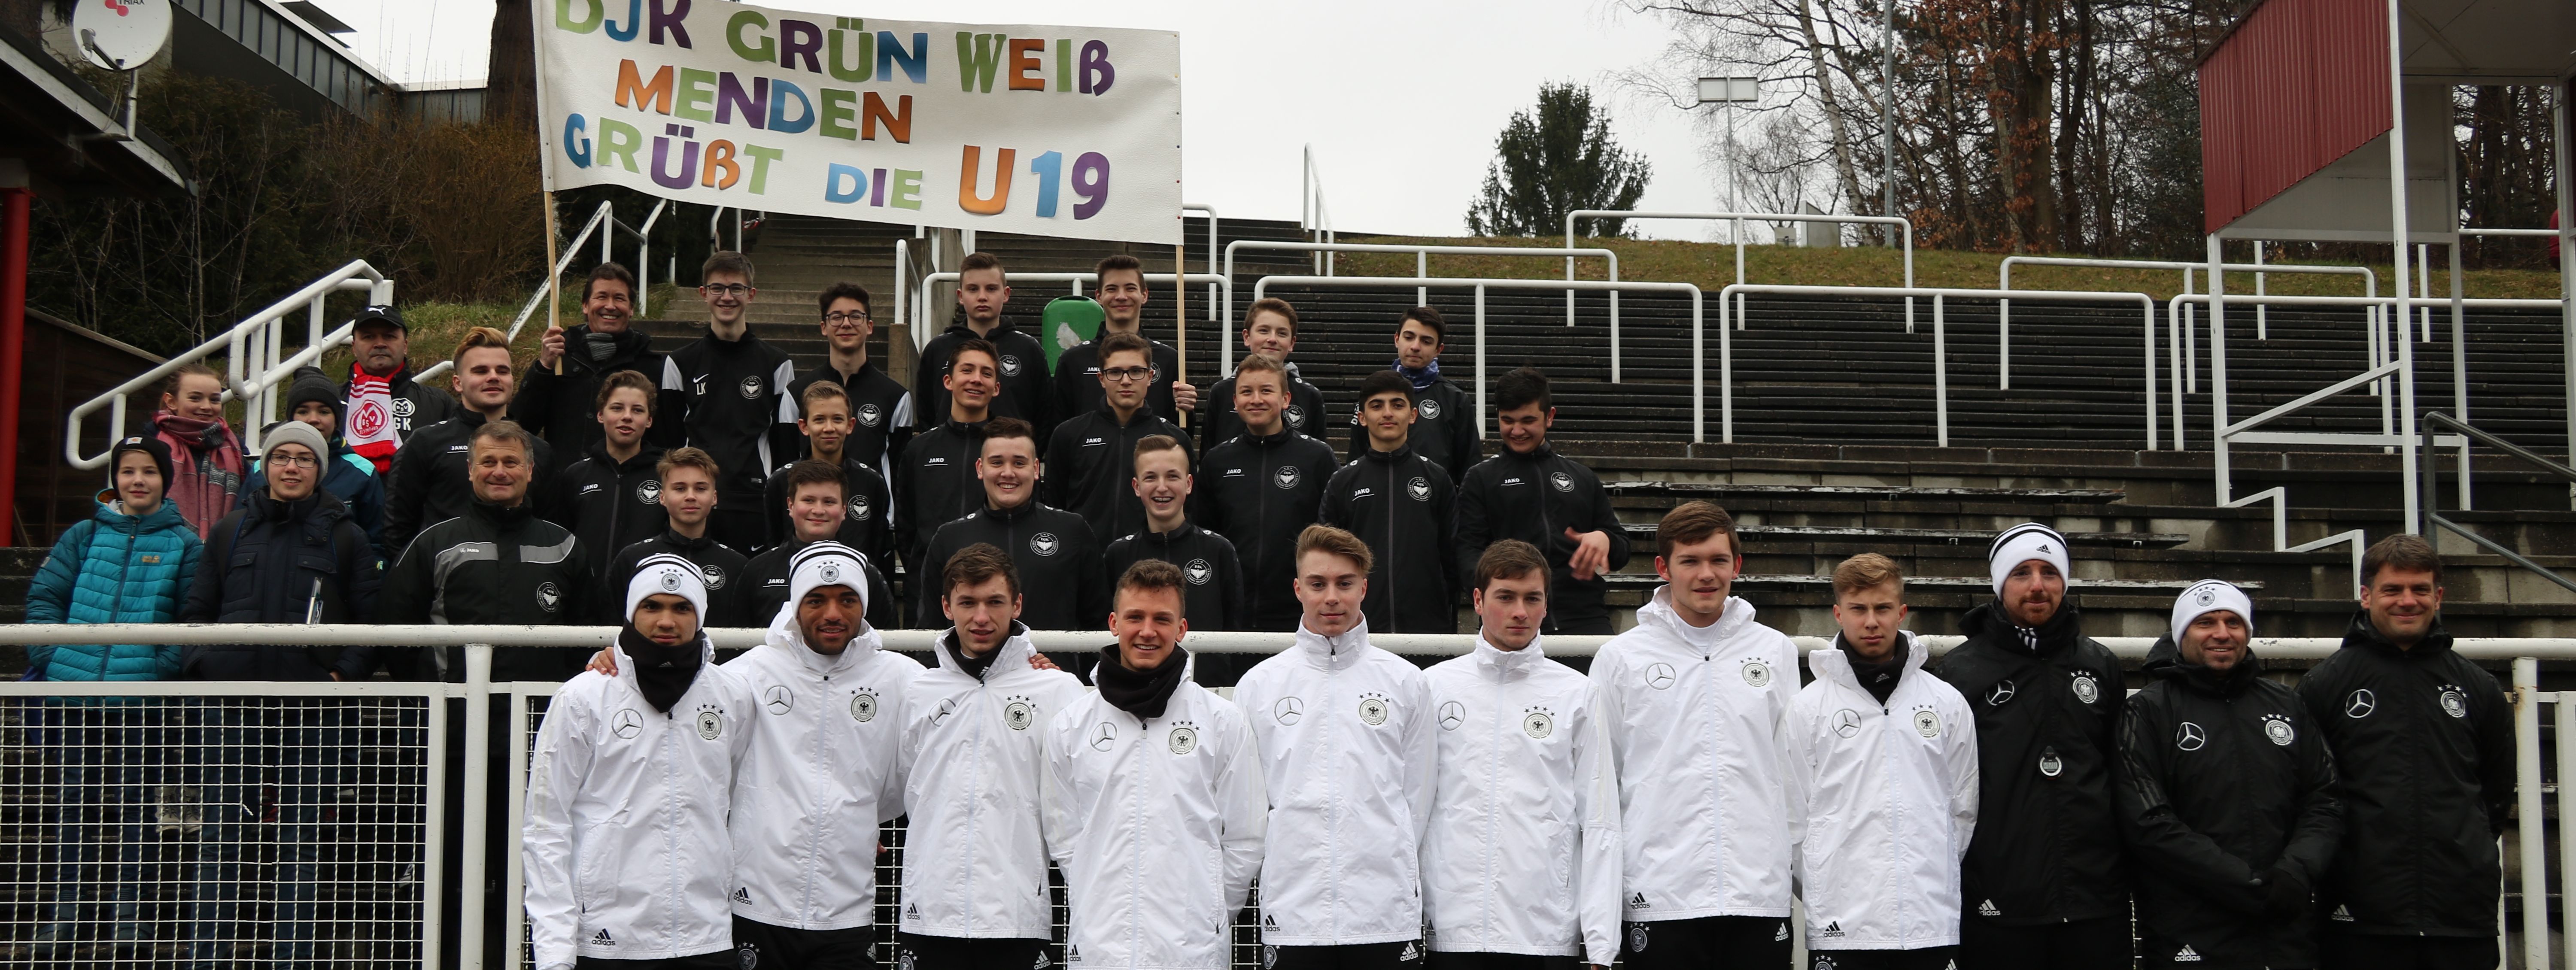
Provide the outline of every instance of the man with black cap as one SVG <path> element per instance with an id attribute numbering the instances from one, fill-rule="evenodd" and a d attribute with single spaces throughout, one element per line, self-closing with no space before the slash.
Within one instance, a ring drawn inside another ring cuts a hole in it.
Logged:
<path id="1" fill-rule="evenodd" d="M 2145 967 L 2305 968 L 2318 966 L 2311 890 L 2328 865 L 2342 833 L 2342 811 L 2327 742 L 2291 688 L 2260 678 L 2261 665 L 2250 650 L 2254 608 L 2242 590 L 2220 579 L 2197 582 L 2176 598 L 2167 635 L 2153 645 L 2143 670 L 2154 681 L 2129 700 L 2121 724 L 2122 783 L 2117 790 L 2121 824 L 2138 867 L 2137 915 Z"/>
<path id="2" fill-rule="evenodd" d="M 348 427 L 340 393 L 317 366 L 297 369 L 287 397 L 290 419 L 313 427 L 328 444 L 320 472 L 320 489 L 339 499 L 380 558 L 387 554 L 382 541 L 386 486 L 376 464 L 352 450 L 343 437 Z M 237 497 L 236 509 L 248 505 L 249 497 L 265 489 L 264 462 L 254 462 Z"/>
<path id="3" fill-rule="evenodd" d="M 2320 937 L 2320 966 L 2366 970 L 2444 970 L 2497 965 L 2496 918 L 2503 877 L 2496 840 L 2508 823 L 2516 792 L 2514 709 L 2495 677 L 2458 653 L 2439 616 L 2443 598 L 2441 558 L 2425 537 L 2399 533 L 2372 545 L 2362 557 L 2360 606 L 2339 649 L 2302 677 L 2297 692 L 2334 759 L 2346 821 L 2343 840 L 2317 891 L 2326 917 Z"/>
<path id="4" fill-rule="evenodd" d="M 736 855 L 727 828 L 740 771 L 759 732 L 760 699 L 738 676 L 712 662 L 712 646 L 698 625 L 708 597 L 697 568 L 676 556 L 657 556 L 643 562 L 626 590 L 627 618 L 612 646 L 619 674 L 585 672 L 564 685 L 548 705 L 530 766 L 522 844 L 530 938 L 536 970 L 603 965 L 717 969 L 737 966 L 730 913 Z"/>
<path id="5" fill-rule="evenodd" d="M 1262 859 L 1268 800 L 1258 750 L 1243 713 L 1231 702 L 1190 681 L 1181 573 L 1169 563 L 1145 559 L 1120 576 L 1109 622 L 1117 643 L 1102 650 L 1095 673 L 1098 692 L 1059 713 L 1046 729 L 1043 807 L 1047 848 L 1064 875 L 1070 905 L 1066 965 L 1221 970 L 1232 964 L 1232 916 L 1242 908 Z"/>
<path id="6" fill-rule="evenodd" d="M 354 417 L 343 422 L 341 433 L 354 453 L 369 460 L 379 474 L 390 472 L 393 456 L 415 430 L 456 416 L 462 409 L 454 397 L 443 389 L 415 382 L 408 359 L 408 330 L 398 309 L 389 304 L 365 307 L 351 322 L 352 366 L 348 380 L 341 386 L 339 396 L 345 415 Z"/>
<path id="7" fill-rule="evenodd" d="M 2006 530 L 1990 545 L 1989 566 L 1995 601 L 1972 609 L 1959 624 L 1967 640 L 1944 656 L 1935 673 L 1970 701 L 1979 753 L 1979 817 L 1962 866 L 1962 967 L 2085 970 L 2128 963 L 2131 945 L 2124 849 L 2111 789 L 2117 756 L 2115 736 L 2124 693 L 2120 663 L 2108 649 L 2082 634 L 2077 607 L 2066 596 L 2069 561 L 2065 537 L 2043 524 L 2023 523 Z"/>
<path id="8" fill-rule="evenodd" d="M 1020 578 L 1009 557 L 991 545 L 976 544 L 951 557 L 941 577 L 941 607 L 952 625 L 933 647 L 939 663 L 916 679 L 902 742 L 908 824 L 903 862 L 897 962 L 942 970 L 1024 970 L 1043 960 L 1052 938 L 1053 912 L 1048 891 L 1047 848 L 1040 820 L 1045 729 L 1056 714 L 1087 699 L 1083 685 L 1066 671 L 1032 666 L 1035 651 L 1022 624 Z"/>

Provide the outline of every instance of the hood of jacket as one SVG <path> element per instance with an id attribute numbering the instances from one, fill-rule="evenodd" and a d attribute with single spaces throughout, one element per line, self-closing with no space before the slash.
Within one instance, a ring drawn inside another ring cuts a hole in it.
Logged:
<path id="1" fill-rule="evenodd" d="M 2141 668 L 2143 673 L 2151 678 L 2171 680 L 2186 688 L 2221 697 L 2239 696 L 2262 669 L 2261 662 L 2249 646 L 2240 662 L 2224 672 L 2184 660 L 2180 655 L 2178 643 L 2169 634 L 2155 641 Z"/>
<path id="2" fill-rule="evenodd" d="M 1638 608 L 1636 618 L 1639 626 L 1651 625 L 1684 642 L 1708 652 L 1754 623 L 1756 608 L 1743 598 L 1730 595 L 1725 602 L 1719 619 L 1706 627 L 1694 627 L 1683 620 L 1672 606 L 1669 585 L 1659 587 L 1648 603 Z"/>
<path id="3" fill-rule="evenodd" d="M 1866 688 L 1860 683 L 1849 653 L 1838 635 L 1832 646 L 1807 653 L 1806 658 L 1810 673 L 1819 681 L 1829 681 L 1866 694 Z M 1901 670 L 1900 682 L 1916 675 L 1926 663 L 1928 651 L 1922 646 L 1913 631 L 1898 631 L 1905 654 Z"/>
<path id="4" fill-rule="evenodd" d="M 2443 625 L 2437 613 L 2433 619 L 2424 637 L 2411 649 L 2400 648 L 2377 630 L 2366 610 L 2356 610 L 2348 626 L 2341 645 L 2343 649 L 2369 649 L 2393 655 L 2427 657 L 2450 651 L 2454 645 L 2454 638 Z"/>
<path id="5" fill-rule="evenodd" d="M 764 633 L 764 642 L 802 661 L 809 670 L 826 675 L 835 674 L 856 666 L 883 647 L 880 633 L 861 618 L 859 630 L 842 652 L 836 655 L 826 655 L 812 649 L 805 643 L 793 609 L 781 609 Z"/>
<path id="6" fill-rule="evenodd" d="M 93 518 L 101 528 L 128 534 L 137 534 L 164 529 L 187 527 L 187 522 L 174 503 L 165 497 L 153 512 L 140 517 L 124 511 L 122 503 L 113 490 L 103 490 L 94 497 L 95 507 Z"/>
<path id="7" fill-rule="evenodd" d="M 1028 637 L 1028 628 L 1013 620 L 1010 633 L 997 648 L 990 662 L 983 666 L 986 676 L 997 670 L 1015 669 L 1027 666 L 1031 656 L 1035 654 L 1034 644 Z M 952 648 L 955 632 L 953 627 L 940 637 L 933 652 L 939 669 L 971 677 L 975 676 L 962 666 L 955 655 L 958 651 Z"/>
<path id="8" fill-rule="evenodd" d="M 1358 664 L 1371 647 L 1366 620 L 1364 616 L 1341 635 L 1329 637 L 1313 632 L 1300 622 L 1291 649 L 1313 666 L 1330 670 L 1346 670 Z"/>

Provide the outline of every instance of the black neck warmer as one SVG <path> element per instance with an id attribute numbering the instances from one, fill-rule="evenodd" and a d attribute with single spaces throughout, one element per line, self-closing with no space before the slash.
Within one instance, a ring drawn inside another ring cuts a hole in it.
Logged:
<path id="1" fill-rule="evenodd" d="M 1859 684 L 1884 706 L 1898 685 L 1908 658 L 1909 648 L 1904 639 L 1899 636 L 1892 652 L 1886 660 L 1874 663 L 1865 660 L 1846 642 L 1841 644 L 1848 658 L 1848 662 Z"/>
<path id="2" fill-rule="evenodd" d="M 2078 611 L 2070 598 L 2061 604 L 2056 613 L 2048 620 L 2036 627 L 2026 627 L 2009 619 L 2005 619 L 2006 632 L 2010 640 L 2026 651 L 2035 655 L 2048 655 L 2070 647 L 2079 636 Z M 1995 609 L 1999 618 L 2006 616 L 1998 602 Z"/>
<path id="3" fill-rule="evenodd" d="M 1171 656 L 1159 667 L 1149 672 L 1134 672 L 1125 667 L 1114 644 L 1103 648 L 1101 660 L 1093 673 L 1095 683 L 1102 697 L 1118 708 L 1145 720 L 1161 717 L 1170 698 L 1182 681 L 1189 657 L 1184 649 L 1174 645 Z"/>
<path id="4" fill-rule="evenodd" d="M 702 639 L 693 639 L 671 647 L 659 645 L 629 625 L 620 631 L 617 643 L 633 661 L 639 690 L 657 711 L 667 714 L 691 685 L 703 662 Z"/>
<path id="5" fill-rule="evenodd" d="M 1002 644 L 997 644 L 994 649 L 979 658 L 965 652 L 954 628 L 942 640 L 942 644 L 961 671 L 980 681 L 1001 653 Z M 1021 630 L 1016 624 L 1013 631 L 1015 635 Z"/>

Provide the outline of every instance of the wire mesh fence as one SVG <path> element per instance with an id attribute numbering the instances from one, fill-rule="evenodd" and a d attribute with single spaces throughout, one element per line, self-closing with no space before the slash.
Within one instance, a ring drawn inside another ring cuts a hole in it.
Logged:
<path id="1" fill-rule="evenodd" d="M 35 967 L 146 965 L 329 967 L 418 966 L 423 958 L 433 726 L 427 697 L 163 696 L 0 698 L 0 964 Z"/>

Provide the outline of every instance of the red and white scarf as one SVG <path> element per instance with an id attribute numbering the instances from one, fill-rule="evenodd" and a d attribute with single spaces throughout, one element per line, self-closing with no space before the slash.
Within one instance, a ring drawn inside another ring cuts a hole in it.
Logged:
<path id="1" fill-rule="evenodd" d="M 388 377 L 375 376 L 353 369 L 345 402 L 348 424 L 343 433 L 344 441 L 354 453 L 371 461 L 380 475 L 388 471 L 400 443 Z"/>

